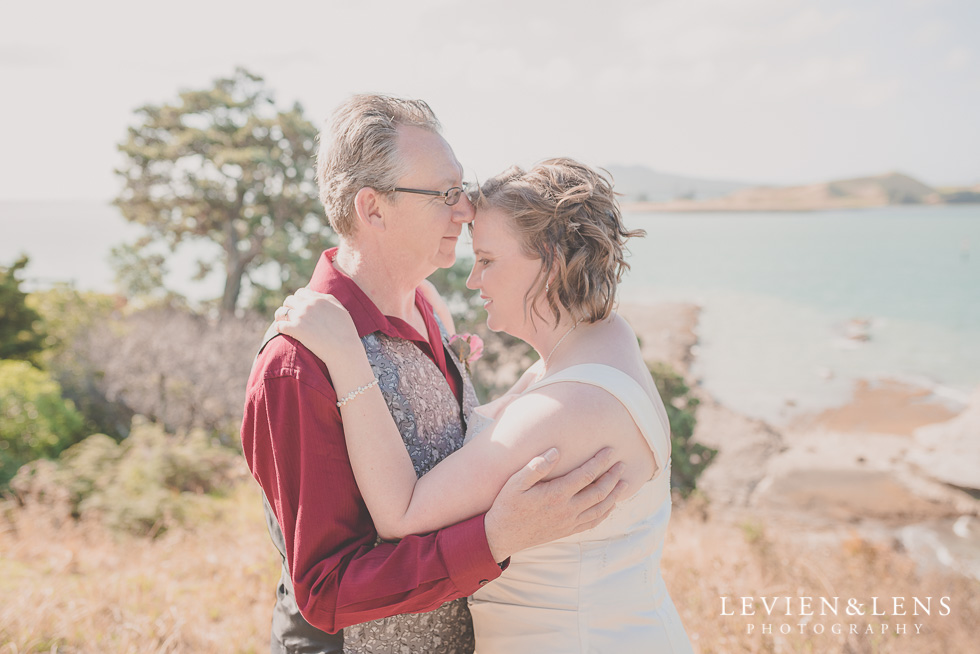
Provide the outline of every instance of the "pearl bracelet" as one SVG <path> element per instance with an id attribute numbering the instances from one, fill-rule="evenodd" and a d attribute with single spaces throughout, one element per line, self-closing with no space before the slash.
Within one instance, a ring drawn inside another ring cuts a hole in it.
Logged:
<path id="1" fill-rule="evenodd" d="M 350 392 L 337 402 L 337 407 L 341 408 L 348 402 L 379 383 L 377 377 L 370 382 Z"/>

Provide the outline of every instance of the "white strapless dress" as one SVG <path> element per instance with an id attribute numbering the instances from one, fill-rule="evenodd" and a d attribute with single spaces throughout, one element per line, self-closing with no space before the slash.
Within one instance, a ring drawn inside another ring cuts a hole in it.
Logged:
<path id="1" fill-rule="evenodd" d="M 593 529 L 516 553 L 501 577 L 476 592 L 469 600 L 476 636 L 476 654 L 560 654 L 692 652 L 691 645 L 659 570 L 665 534 L 671 511 L 669 442 L 656 408 L 644 389 L 628 374 L 603 364 L 582 364 L 568 368 L 531 386 L 526 392 L 554 383 L 577 382 L 598 386 L 616 397 L 628 410 L 650 445 L 658 466 L 657 472 L 636 494 L 619 504 L 604 522 Z M 493 422 L 493 416 L 477 409 L 470 421 L 467 440 Z"/>

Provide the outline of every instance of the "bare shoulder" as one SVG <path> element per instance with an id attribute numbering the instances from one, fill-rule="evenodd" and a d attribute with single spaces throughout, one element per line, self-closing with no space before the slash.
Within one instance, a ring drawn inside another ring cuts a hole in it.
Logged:
<path id="1" fill-rule="evenodd" d="M 569 382 L 553 384 L 523 394 L 512 402 L 500 418 L 499 422 L 513 427 L 516 432 L 537 432 L 541 430 L 561 429 L 565 434 L 570 427 L 575 431 L 586 431 L 593 425 L 609 419 L 619 408 L 628 416 L 621 404 L 613 396 L 599 388 L 584 384 Z"/>
<path id="2" fill-rule="evenodd" d="M 563 474 L 579 465 L 603 447 L 613 447 L 621 460 L 642 457 L 642 438 L 627 409 L 612 395 L 603 389 L 580 383 L 569 382 L 553 384 L 526 393 L 512 402 L 502 413 L 494 430 L 493 438 L 503 446 L 537 453 L 553 446 L 558 447 L 561 452 L 561 459 L 554 475 Z"/>
<path id="3" fill-rule="evenodd" d="M 618 336 L 625 338 L 636 339 L 637 337 L 636 333 L 631 324 L 617 312 L 612 312 L 607 321 Z"/>

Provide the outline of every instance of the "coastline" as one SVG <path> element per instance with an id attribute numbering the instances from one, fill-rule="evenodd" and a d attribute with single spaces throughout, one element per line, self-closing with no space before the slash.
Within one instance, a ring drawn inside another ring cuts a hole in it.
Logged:
<path id="1" fill-rule="evenodd" d="M 949 569 L 980 580 L 980 490 L 964 486 L 963 459 L 980 461 L 980 439 L 969 439 L 955 448 L 936 447 L 937 432 L 964 420 L 968 411 L 980 412 L 931 389 L 894 377 L 856 380 L 851 398 L 842 404 L 809 412 L 801 411 L 781 426 L 743 414 L 718 402 L 692 373 L 696 363 L 699 306 L 679 303 L 645 305 L 633 303 L 621 305 L 619 311 L 637 331 L 645 358 L 667 361 L 684 376 L 700 401 L 693 439 L 720 451 L 697 484 L 713 516 L 728 522 L 761 519 L 794 529 L 802 542 L 813 543 L 830 538 L 838 541 L 856 533 L 910 554 L 922 568 Z M 980 486 L 979 473 L 973 486 Z"/>
<path id="2" fill-rule="evenodd" d="M 883 201 L 849 198 L 816 202 L 805 199 L 786 201 L 771 201 L 757 202 L 735 201 L 727 197 L 715 200 L 676 200 L 660 202 L 621 202 L 620 207 L 623 212 L 643 214 L 644 213 L 782 213 L 869 210 L 902 207 L 942 207 L 946 206 L 965 207 L 980 207 L 980 202 L 949 202 L 896 204 Z"/>

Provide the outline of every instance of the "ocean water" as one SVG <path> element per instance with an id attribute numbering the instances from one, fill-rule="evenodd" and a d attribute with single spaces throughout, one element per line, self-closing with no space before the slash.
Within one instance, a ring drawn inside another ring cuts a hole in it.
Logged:
<path id="1" fill-rule="evenodd" d="M 114 273 L 109 262 L 109 253 L 114 246 L 133 241 L 143 233 L 142 228 L 127 222 L 117 210 L 106 202 L 90 201 L 34 202 L 0 202 L 0 265 L 8 266 L 22 254 L 28 254 L 31 260 L 22 275 L 27 289 L 46 288 L 55 283 L 68 282 L 80 289 L 114 293 L 117 289 Z M 223 281 L 215 272 L 197 283 L 191 278 L 197 269 L 194 263 L 196 256 L 212 254 L 219 250 L 216 245 L 192 244 L 180 248 L 169 264 L 170 271 L 166 278 L 167 283 L 194 300 L 203 300 L 222 295 Z"/>
<path id="2" fill-rule="evenodd" d="M 873 210 L 797 213 L 627 214 L 627 224 L 648 230 L 647 238 L 630 241 L 632 268 L 621 286 L 622 301 L 653 303 L 663 301 L 696 302 L 702 307 L 695 372 L 709 391 L 731 407 L 779 423 L 798 412 L 846 402 L 857 378 L 893 377 L 928 385 L 956 402 L 980 385 L 980 205 L 934 207 L 893 207 Z M 0 265 L 8 265 L 23 251 L 31 256 L 27 287 L 43 287 L 57 281 L 70 281 L 79 287 L 110 292 L 115 286 L 107 258 L 111 246 L 135 238 L 140 229 L 126 223 L 114 208 L 102 203 L 0 203 Z M 194 254 L 207 251 L 206 245 L 182 249 L 172 263 L 168 282 L 195 300 L 220 295 L 221 280 L 216 274 L 200 282 L 192 282 Z M 849 322 L 866 319 L 867 342 L 846 337 Z M 470 246 L 460 242 L 461 255 Z"/>
<path id="3" fill-rule="evenodd" d="M 629 214 L 628 225 L 645 229 L 649 235 L 630 242 L 632 269 L 621 287 L 623 301 L 652 302 L 668 300 L 694 302 L 702 306 L 696 373 L 715 396 L 734 408 L 779 423 L 800 412 L 846 402 L 857 378 L 891 377 L 925 385 L 954 402 L 963 402 L 980 383 L 980 205 L 931 207 L 892 207 L 872 210 L 798 213 Z M 866 334 L 867 340 L 851 338 L 857 330 Z"/>

